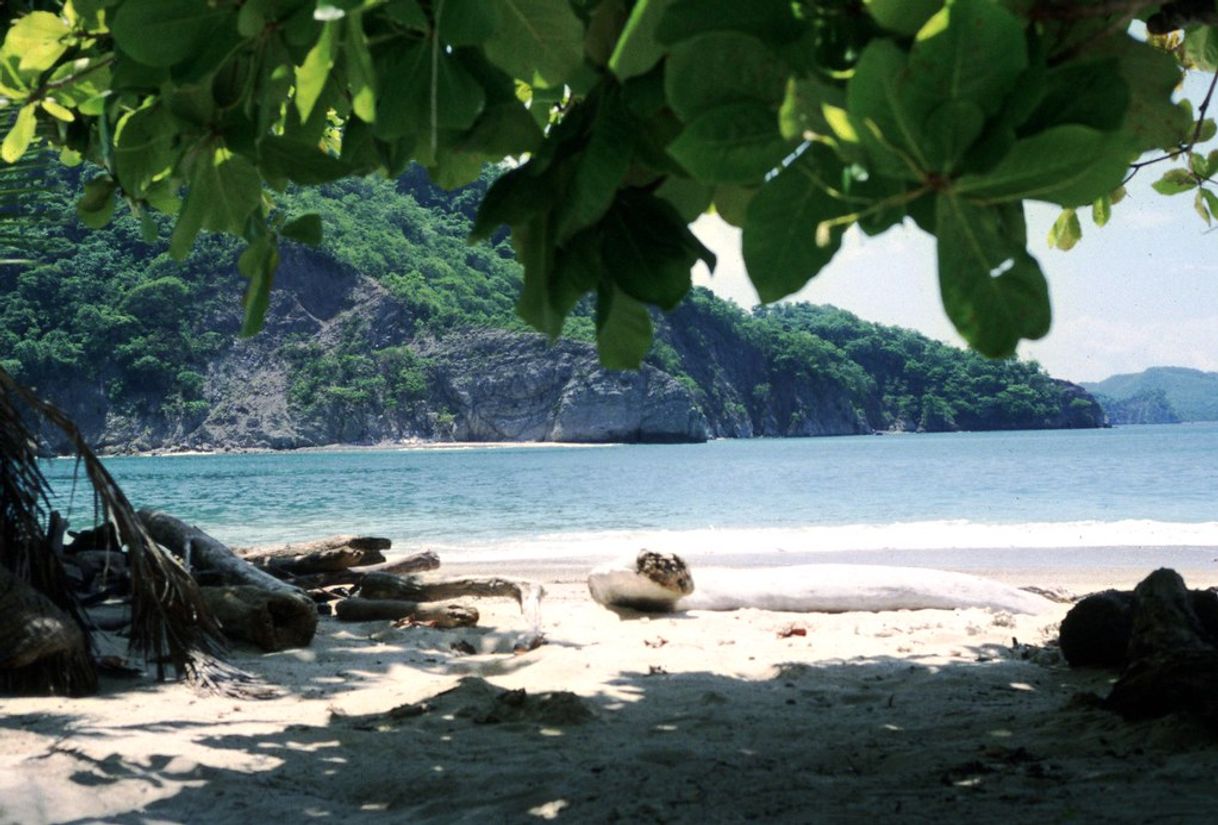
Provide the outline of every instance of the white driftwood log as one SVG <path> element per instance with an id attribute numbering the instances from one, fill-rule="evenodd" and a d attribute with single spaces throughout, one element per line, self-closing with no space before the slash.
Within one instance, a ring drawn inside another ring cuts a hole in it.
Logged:
<path id="1" fill-rule="evenodd" d="M 728 569 L 711 567 L 693 573 L 694 591 L 686 595 L 639 572 L 639 560 L 629 560 L 598 567 L 589 575 L 588 584 L 593 599 L 605 606 L 655 610 L 730 610 L 749 608 L 797 612 L 831 612 L 974 608 L 983 608 L 1035 614 L 1052 606 L 1048 599 L 999 582 L 957 572 L 920 568 L 867 565 L 816 564 L 771 568 Z"/>

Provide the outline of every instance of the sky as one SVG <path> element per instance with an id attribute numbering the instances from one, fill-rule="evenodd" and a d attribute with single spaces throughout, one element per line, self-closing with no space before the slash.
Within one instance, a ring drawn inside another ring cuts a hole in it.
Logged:
<path id="1" fill-rule="evenodd" d="M 1098 381 L 1115 374 L 1138 372 L 1151 366 L 1182 366 L 1218 372 L 1218 221 L 1211 230 L 1194 211 L 1192 192 L 1165 198 L 1149 187 L 1172 163 L 1145 167 L 1128 186 L 1128 197 L 1113 207 L 1111 221 L 1100 229 L 1091 223 L 1089 209 L 1080 210 L 1083 239 L 1069 252 L 1049 248 L 1046 236 L 1060 209 L 1051 205 L 1032 204 L 1028 211 L 1029 248 L 1048 278 L 1054 318 L 1052 329 L 1044 339 L 1020 344 L 1019 357 L 1038 360 L 1052 376 L 1075 381 Z M 790 300 L 836 305 L 866 320 L 905 327 L 958 346 L 966 346 L 947 319 L 938 294 L 934 239 L 908 221 L 878 237 L 868 237 L 852 227 L 835 259 Z M 703 216 L 693 230 L 719 257 L 713 277 L 700 263 L 693 280 L 748 309 L 758 303 L 741 259 L 739 231 L 714 216 Z M 1185 85 L 1185 94 L 1196 102 L 1204 97 L 1206 83 L 1194 76 Z"/>

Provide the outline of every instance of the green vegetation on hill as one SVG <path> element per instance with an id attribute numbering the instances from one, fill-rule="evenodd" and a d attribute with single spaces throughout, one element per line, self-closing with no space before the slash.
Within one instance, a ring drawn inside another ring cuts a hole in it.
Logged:
<path id="1" fill-rule="evenodd" d="M 392 329 L 373 330 L 378 321 L 353 311 L 323 338 L 291 325 L 263 332 L 286 373 L 287 403 L 294 415 L 316 420 L 386 414 L 406 423 L 425 413 L 448 415 L 443 402 L 429 398 L 428 362 L 414 342 L 473 327 L 524 329 L 515 312 L 522 277 L 504 230 L 475 247 L 465 241 L 479 201 L 495 176 L 490 168 L 473 184 L 450 193 L 433 186 L 419 169 L 412 169 L 395 181 L 380 179 L 349 180 L 285 194 L 279 201 L 288 214 L 320 213 L 327 231 L 321 250 L 300 247 L 286 258 L 279 277 L 291 285 L 272 295 L 272 306 L 295 290 L 312 290 L 336 308 L 345 300 L 343 290 L 370 278 L 392 302 Z M 872 324 L 832 307 L 785 305 L 748 311 L 699 289 L 670 316 L 655 315 L 658 335 L 647 361 L 682 382 L 712 422 L 712 432 L 727 434 L 813 434 L 811 407 L 832 403 L 839 431 L 1028 428 L 1073 425 L 1064 409 L 1085 418 L 1090 399 L 1065 397 L 1063 388 L 1033 363 L 988 360 L 901 329 Z M 162 244 L 145 242 L 138 220 L 122 214 L 103 230 L 88 231 L 78 225 L 70 205 L 81 185 L 78 171 L 56 171 L 45 187 L 58 195 L 47 213 L 44 264 L 0 273 L 0 359 L 6 369 L 32 385 L 59 390 L 84 387 L 123 414 L 172 422 L 188 431 L 204 419 L 212 403 L 206 391 L 210 368 L 232 348 L 241 322 L 236 242 L 221 236 L 205 236 L 187 261 L 175 262 Z M 595 336 L 590 304 L 583 304 L 569 317 L 566 334 L 586 341 Z"/>
<path id="2" fill-rule="evenodd" d="M 1154 367 L 1139 373 L 1114 375 L 1102 381 L 1081 384 L 1088 390 L 1116 401 L 1121 402 L 1150 393 L 1161 391 L 1170 409 L 1183 421 L 1218 421 L 1218 373 L 1179 367 Z"/>

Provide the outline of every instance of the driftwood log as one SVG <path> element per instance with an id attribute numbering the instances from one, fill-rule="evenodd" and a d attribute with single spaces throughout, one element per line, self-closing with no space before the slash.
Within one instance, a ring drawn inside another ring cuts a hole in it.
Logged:
<path id="1" fill-rule="evenodd" d="M 264 608 L 251 606 L 246 618 L 251 621 L 261 621 L 269 615 L 277 628 L 272 634 L 244 629 L 238 630 L 236 626 L 242 619 L 235 612 L 228 622 L 222 621 L 226 635 L 234 638 L 247 639 L 254 635 L 267 639 L 281 640 L 287 646 L 303 646 L 310 642 L 315 632 L 318 619 L 316 606 L 311 598 L 300 588 L 282 581 L 234 554 L 230 548 L 201 530 L 165 513 L 141 509 L 138 516 L 154 539 L 184 561 L 188 569 L 208 574 L 207 580 L 216 582 L 222 586 L 254 588 L 281 597 L 274 600 L 275 608 L 271 610 L 269 594 Z M 250 598 L 233 599 L 250 604 Z"/>
<path id="2" fill-rule="evenodd" d="M 515 600 L 534 631 L 538 630 L 540 623 L 540 603 L 545 591 L 540 584 L 494 577 L 485 579 L 469 578 L 432 581 L 426 581 L 414 576 L 404 577 L 377 572 L 367 574 L 360 584 L 358 596 L 367 599 L 388 599 L 419 602 L 442 601 L 468 596 L 510 598 Z"/>
<path id="3" fill-rule="evenodd" d="M 435 605 L 396 600 L 383 599 L 350 598 L 339 602 L 336 607 L 336 615 L 340 620 L 349 621 L 394 620 L 406 619 L 413 623 L 424 624 L 444 629 L 477 625 L 479 617 L 477 609 L 455 604 Z"/>
<path id="4" fill-rule="evenodd" d="M 336 586 L 353 586 L 359 584 L 367 573 L 379 572 L 403 575 L 433 570 L 441 565 L 438 557 L 433 551 L 424 551 L 399 559 L 373 565 L 363 566 L 330 572 L 296 575 L 282 573 L 276 568 L 266 568 L 273 574 L 281 576 L 287 581 L 307 590 L 312 590 Z"/>
<path id="5" fill-rule="evenodd" d="M 392 546 L 389 539 L 376 537 L 334 536 L 309 542 L 293 543 L 270 547 L 234 548 L 233 552 L 242 558 L 280 577 L 329 573 L 385 562 L 382 551 Z"/>
<path id="6" fill-rule="evenodd" d="M 313 614 L 313 622 L 303 621 L 300 598 L 293 593 L 268 591 L 259 587 L 244 585 L 237 586 L 201 587 L 200 591 L 210 611 L 220 623 L 225 633 L 230 637 L 251 643 L 266 651 L 308 646 L 316 629 L 316 610 L 311 599 L 309 604 Z"/>

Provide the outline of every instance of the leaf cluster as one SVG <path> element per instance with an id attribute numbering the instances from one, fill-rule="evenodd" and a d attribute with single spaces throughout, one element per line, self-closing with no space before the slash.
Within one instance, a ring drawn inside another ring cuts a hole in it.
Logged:
<path id="1" fill-rule="evenodd" d="M 1210 22 L 1188 20 L 1180 42 L 1141 42 L 1125 32 L 1133 15 L 1164 17 L 1167 4 L 1001 0 L 374 0 L 65 0 L 11 19 L 0 55 L 0 93 L 17 111 L 0 153 L 13 162 L 40 136 L 57 145 L 67 163 L 86 160 L 103 170 L 89 181 L 77 207 L 81 220 L 94 227 L 108 222 L 121 196 L 151 239 L 162 230 L 153 213 L 171 215 L 170 252 L 184 258 L 201 230 L 227 233 L 245 240 L 236 264 L 246 279 L 244 333 L 256 331 L 266 311 L 282 238 L 317 243 L 323 223 L 316 213 L 280 209 L 289 185 L 311 186 L 374 173 L 396 178 L 415 160 L 443 187 L 475 182 L 488 161 L 515 158 L 485 195 L 472 237 L 493 238 L 506 225 L 526 276 L 516 310 L 530 325 L 555 336 L 584 297 L 592 295 L 597 341 L 606 366 L 632 367 L 647 353 L 653 328 L 648 306 L 671 310 L 689 290 L 691 265 L 715 260 L 687 226 L 708 208 L 743 228 L 743 255 L 761 299 L 771 302 L 797 291 L 832 259 L 850 225 L 874 235 L 907 218 L 937 237 L 940 287 L 946 312 L 964 337 L 984 355 L 1009 356 L 1021 339 L 1043 336 L 1051 323 L 1047 282 L 1027 243 L 1023 203 L 1042 200 L 1069 209 L 1110 199 L 1141 152 L 1196 142 L 1191 111 L 1172 100 L 1182 61 L 1212 72 L 1215 37 Z M 1079 234 L 1068 217 L 1058 246 Z"/>

